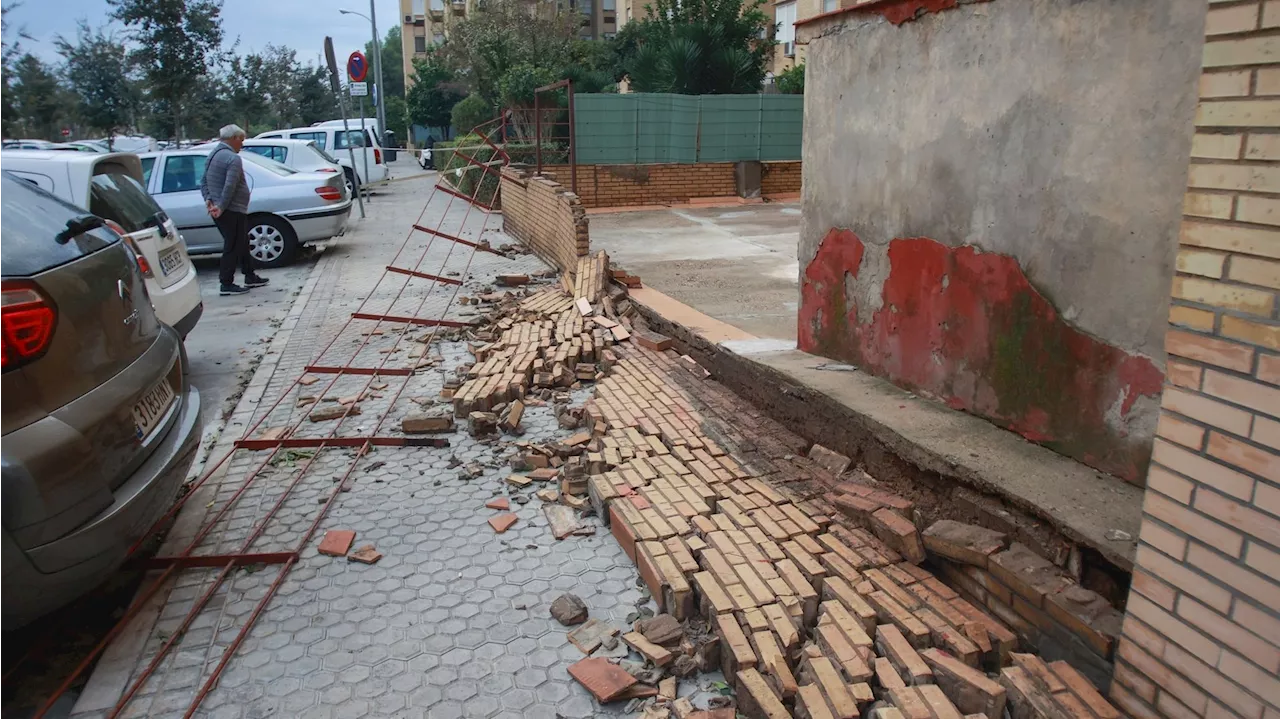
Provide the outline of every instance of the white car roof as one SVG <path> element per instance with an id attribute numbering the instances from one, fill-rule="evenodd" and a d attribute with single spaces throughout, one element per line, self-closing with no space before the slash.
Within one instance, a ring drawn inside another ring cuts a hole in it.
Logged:
<path id="1" fill-rule="evenodd" d="M 257 137 L 259 138 L 246 139 L 245 144 L 250 146 L 275 145 L 297 146 L 314 145 L 315 141 L 308 139 L 278 138 L 267 138 Z"/>
<path id="2" fill-rule="evenodd" d="M 143 177 L 141 161 L 138 154 L 126 152 L 104 153 L 72 152 L 64 150 L 26 150 L 6 149 L 0 152 L 0 165 L 6 170 L 15 171 L 20 175 L 24 172 L 46 176 L 54 181 L 54 194 L 79 206 L 88 207 L 87 197 L 90 181 L 98 164 L 112 164 L 122 167 L 136 180 L 141 183 Z M 50 172 L 53 167 L 61 168 L 61 172 Z"/>

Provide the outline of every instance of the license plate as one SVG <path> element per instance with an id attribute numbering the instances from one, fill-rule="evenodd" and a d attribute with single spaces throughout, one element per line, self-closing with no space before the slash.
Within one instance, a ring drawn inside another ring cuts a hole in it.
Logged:
<path id="1" fill-rule="evenodd" d="M 132 413 L 136 429 L 136 437 L 140 440 L 148 436 L 155 428 L 164 416 L 175 399 L 175 395 L 168 379 L 164 379 L 150 390 L 133 406 Z"/>
<path id="2" fill-rule="evenodd" d="M 175 246 L 163 251 L 160 255 L 160 266 L 163 274 L 166 276 L 175 270 L 181 268 L 185 264 L 181 246 Z"/>

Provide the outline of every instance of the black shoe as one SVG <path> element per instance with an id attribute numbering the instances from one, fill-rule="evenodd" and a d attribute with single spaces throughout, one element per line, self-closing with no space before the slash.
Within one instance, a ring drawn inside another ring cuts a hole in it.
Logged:
<path id="1" fill-rule="evenodd" d="M 269 283 L 269 279 L 254 275 L 252 276 L 246 277 L 244 285 L 250 288 L 264 286 Z"/>
<path id="2" fill-rule="evenodd" d="M 223 296 L 243 294 L 249 292 L 249 289 L 243 286 L 232 284 L 220 284 L 219 296 Z"/>

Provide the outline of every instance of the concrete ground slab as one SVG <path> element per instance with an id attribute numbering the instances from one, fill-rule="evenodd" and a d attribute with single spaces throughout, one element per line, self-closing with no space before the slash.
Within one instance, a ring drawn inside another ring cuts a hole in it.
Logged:
<path id="1" fill-rule="evenodd" d="M 798 239 L 799 203 L 781 202 L 717 208 L 680 207 L 660 210 L 592 215 L 589 220 L 593 249 L 605 249 L 615 262 L 641 277 L 643 283 L 714 318 L 753 335 L 788 340 L 795 340 L 799 271 L 796 251 Z"/>

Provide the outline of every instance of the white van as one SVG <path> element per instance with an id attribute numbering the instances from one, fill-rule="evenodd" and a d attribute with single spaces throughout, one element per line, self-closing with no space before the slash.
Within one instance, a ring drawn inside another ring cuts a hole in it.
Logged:
<path id="1" fill-rule="evenodd" d="M 366 119 L 364 129 L 360 128 L 361 120 L 349 121 L 348 129 L 344 131 L 341 121 L 320 123 L 311 127 L 275 130 L 260 134 L 255 139 L 278 139 L 282 138 L 313 141 L 319 149 L 331 156 L 344 168 L 349 192 L 354 193 L 354 183 L 358 177 L 358 183 L 376 184 L 389 180 L 390 174 L 380 144 L 376 137 L 376 125 Z M 352 154 L 355 161 L 352 168 Z"/>
<path id="2" fill-rule="evenodd" d="M 119 233 L 137 258 L 156 315 L 185 338 L 201 317 L 203 309 L 196 269 L 189 259 L 185 244 L 174 223 L 146 191 L 141 161 L 136 154 L 72 152 L 53 150 L 4 150 L 0 155 L 0 165 L 12 174 L 100 217 Z"/>

